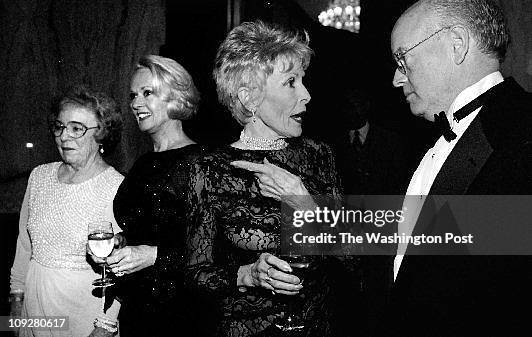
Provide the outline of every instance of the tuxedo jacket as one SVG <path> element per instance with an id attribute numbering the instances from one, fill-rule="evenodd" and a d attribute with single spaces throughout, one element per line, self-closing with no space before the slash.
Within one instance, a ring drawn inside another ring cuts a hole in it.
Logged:
<path id="1" fill-rule="evenodd" d="M 380 334 L 390 336 L 507 336 L 530 329 L 532 317 L 530 307 L 532 303 L 532 258 L 528 256 L 481 256 L 461 255 L 453 256 L 431 255 L 409 255 L 410 244 L 395 282 L 391 285 L 389 300 L 386 310 L 386 321 Z M 526 92 L 510 77 L 500 84 L 490 89 L 490 93 L 479 113 L 456 144 L 435 179 L 427 199 L 432 195 L 532 195 L 532 95 Z M 433 230 L 438 228 L 432 221 L 450 210 L 445 205 L 435 210 L 432 202 L 425 202 L 413 234 L 419 234 L 427 223 Z M 503 226 L 513 226 L 510 222 Z"/>

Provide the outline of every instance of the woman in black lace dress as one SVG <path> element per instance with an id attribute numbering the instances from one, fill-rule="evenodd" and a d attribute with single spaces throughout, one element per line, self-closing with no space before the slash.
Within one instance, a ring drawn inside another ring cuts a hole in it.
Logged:
<path id="1" fill-rule="evenodd" d="M 287 302 L 292 300 L 302 304 L 297 313 L 305 320 L 305 329 L 299 335 L 312 336 L 328 336 L 330 327 L 327 306 L 328 284 L 325 271 L 319 266 L 307 275 L 303 285 L 291 271 L 289 264 L 280 258 L 281 195 L 338 195 L 338 185 L 331 151 L 327 145 L 300 137 L 302 121 L 310 96 L 302 82 L 311 54 L 306 37 L 285 31 L 260 22 L 243 24 L 233 29 L 218 49 L 214 72 L 219 98 L 243 127 L 239 140 L 204 157 L 194 165 L 188 199 L 190 222 L 187 234 L 188 264 L 185 277 L 186 284 L 194 289 L 200 298 L 206 298 L 213 302 L 208 307 L 218 307 L 217 336 L 280 336 L 275 324 L 286 311 Z M 253 169 L 255 173 L 241 168 Z"/>
<path id="2" fill-rule="evenodd" d="M 185 224 L 184 217 L 184 195 L 190 164 L 202 151 L 201 147 L 193 142 L 183 131 L 181 121 L 192 117 L 196 112 L 199 100 L 199 94 L 189 73 L 174 60 L 150 54 L 140 60 L 130 84 L 130 105 L 141 131 L 148 133 L 153 141 L 154 151 L 143 155 L 134 164 L 118 191 L 114 200 L 114 213 L 118 223 L 122 229 L 123 247 L 114 251 L 107 261 L 114 273 L 121 276 L 115 290 L 122 303 L 120 333 L 122 337 L 135 336 L 166 336 L 167 326 L 183 324 L 186 311 L 182 280 Z"/>

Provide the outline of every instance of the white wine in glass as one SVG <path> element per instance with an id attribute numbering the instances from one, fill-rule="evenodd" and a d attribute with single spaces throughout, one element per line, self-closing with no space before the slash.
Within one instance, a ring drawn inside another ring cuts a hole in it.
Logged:
<path id="1" fill-rule="evenodd" d="M 284 297 L 287 304 L 287 312 L 284 312 L 283 315 L 275 320 L 274 325 L 282 332 L 282 336 L 296 337 L 303 336 L 305 327 L 305 322 L 301 312 L 302 306 L 302 300 L 299 295 L 297 295 Z M 279 257 L 288 263 L 292 269 L 292 274 L 298 277 L 302 284 L 311 262 L 311 257 L 304 255 L 283 255 Z"/>
<path id="2" fill-rule="evenodd" d="M 94 255 L 105 260 L 112 252 L 114 245 L 114 235 L 112 223 L 107 221 L 100 221 L 98 222 L 91 222 L 88 226 L 88 245 Z M 105 287 L 113 285 L 114 281 L 106 276 L 106 268 L 105 263 L 102 266 L 102 275 L 101 279 L 96 279 L 92 284 L 97 287 Z"/>

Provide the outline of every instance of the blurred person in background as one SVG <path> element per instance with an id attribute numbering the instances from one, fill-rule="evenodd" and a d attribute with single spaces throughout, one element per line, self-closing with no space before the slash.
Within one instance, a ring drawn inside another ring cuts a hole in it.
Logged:
<path id="1" fill-rule="evenodd" d="M 343 130 L 333 142 L 335 151 L 338 170 L 341 177 L 344 194 L 350 195 L 403 195 L 406 189 L 408 174 L 408 163 L 409 159 L 405 141 L 395 132 L 380 125 L 372 119 L 372 115 L 377 113 L 374 109 L 371 98 L 368 92 L 361 88 L 351 87 L 343 91 L 339 119 L 346 121 L 342 124 Z"/>

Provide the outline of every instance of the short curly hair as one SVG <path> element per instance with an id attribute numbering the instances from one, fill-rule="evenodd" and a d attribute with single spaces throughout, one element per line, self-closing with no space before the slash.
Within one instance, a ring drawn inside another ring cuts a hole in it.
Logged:
<path id="1" fill-rule="evenodd" d="M 197 112 L 200 100 L 200 94 L 190 74 L 178 63 L 172 59 L 163 57 L 156 55 L 146 55 L 139 60 L 136 69 L 143 68 L 149 69 L 153 76 L 154 80 L 153 86 L 154 88 L 154 93 L 169 104 L 168 116 L 172 119 L 187 120 L 192 118 Z"/>
<path id="2" fill-rule="evenodd" d="M 276 65 L 281 62 L 283 72 L 290 71 L 299 64 L 304 71 L 308 66 L 313 52 L 310 48 L 308 34 L 285 30 L 277 26 L 259 21 L 254 22 L 246 22 L 232 29 L 219 47 L 215 61 L 213 76 L 216 83 L 218 96 L 221 103 L 227 107 L 238 122 L 243 126 L 253 113 L 244 107 L 238 98 L 238 90 L 242 87 L 252 88 L 256 87 L 262 90 L 267 77 L 272 74 Z"/>
<path id="3" fill-rule="evenodd" d="M 106 156 L 113 152 L 120 141 L 123 128 L 123 120 L 121 112 L 116 102 L 109 96 L 102 92 L 95 91 L 83 85 L 77 85 L 68 90 L 66 94 L 58 98 L 55 103 L 51 116 L 54 120 L 67 105 L 73 105 L 82 107 L 87 109 L 95 114 L 100 129 L 95 133 L 94 137 L 97 143 L 103 147 L 103 155 Z"/>

